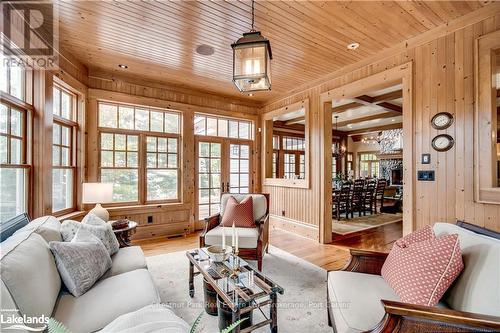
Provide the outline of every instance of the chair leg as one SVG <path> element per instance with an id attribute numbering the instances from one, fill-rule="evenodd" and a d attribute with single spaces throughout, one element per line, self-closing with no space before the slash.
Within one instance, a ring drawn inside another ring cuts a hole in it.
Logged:
<path id="1" fill-rule="evenodd" d="M 258 270 L 261 271 L 262 271 L 262 257 L 259 257 L 257 261 L 258 261 Z"/>

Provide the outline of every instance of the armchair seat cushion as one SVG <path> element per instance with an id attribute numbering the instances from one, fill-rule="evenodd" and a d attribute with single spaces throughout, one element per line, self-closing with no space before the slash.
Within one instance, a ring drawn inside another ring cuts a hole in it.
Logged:
<path id="1" fill-rule="evenodd" d="M 381 276 L 375 275 L 344 271 L 333 271 L 328 273 L 328 293 L 330 304 L 330 315 L 334 320 L 334 324 L 338 333 L 351 332 L 359 332 L 369 330 L 375 327 L 383 317 L 385 313 L 381 300 L 388 300 L 399 301 L 399 298 L 392 289 Z"/>
<path id="2" fill-rule="evenodd" d="M 235 228 L 238 232 L 239 240 L 239 248 L 246 249 L 253 249 L 257 248 L 257 246 L 259 235 L 259 228 Z M 209 246 L 212 245 L 218 245 L 222 244 L 222 226 L 217 226 L 217 227 L 207 232 L 205 236 L 205 245 Z M 227 227 L 225 231 L 226 243 L 227 245 L 231 245 L 232 238 L 232 228 Z"/>

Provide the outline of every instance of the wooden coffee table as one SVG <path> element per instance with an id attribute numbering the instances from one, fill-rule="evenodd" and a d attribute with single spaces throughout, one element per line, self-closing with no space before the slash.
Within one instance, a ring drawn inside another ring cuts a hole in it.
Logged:
<path id="1" fill-rule="evenodd" d="M 190 297 L 194 297 L 194 276 L 201 274 L 204 278 L 213 288 L 224 302 L 224 307 L 228 307 L 232 312 L 232 322 L 238 321 L 239 319 L 255 309 L 259 309 L 265 317 L 263 321 L 244 328 L 237 327 L 232 331 L 244 333 L 250 332 L 258 328 L 269 325 L 271 333 L 278 332 L 277 319 L 277 294 L 284 294 L 284 289 L 265 276 L 260 272 L 254 269 L 243 259 L 232 256 L 227 260 L 223 262 L 214 262 L 210 260 L 205 248 L 188 251 L 186 253 L 190 263 L 189 268 L 189 293 Z M 239 272 L 237 278 L 229 277 L 233 271 L 234 262 L 239 260 Z M 268 305 L 270 306 L 269 315 L 265 315 L 261 308 Z M 240 326 L 246 326 L 244 321 Z"/>

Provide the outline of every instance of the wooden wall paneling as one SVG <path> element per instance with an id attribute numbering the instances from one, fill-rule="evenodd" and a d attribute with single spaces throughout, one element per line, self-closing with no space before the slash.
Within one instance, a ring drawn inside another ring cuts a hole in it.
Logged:
<path id="1" fill-rule="evenodd" d="M 52 214 L 52 208 L 52 124 L 53 120 L 52 115 L 52 84 L 53 79 L 52 75 L 49 71 L 41 70 L 34 70 L 34 107 L 35 111 L 33 117 L 33 146 L 37 149 L 32 149 L 33 159 L 33 170 L 32 174 L 33 192 L 33 196 L 32 217 L 38 217 Z"/>
<path id="2" fill-rule="evenodd" d="M 267 104 L 261 109 L 263 113 L 288 105 L 307 96 L 313 101 L 319 99 L 318 94 L 400 65 L 408 61 L 413 62 L 413 98 L 411 102 L 414 107 L 414 138 L 413 171 L 410 176 L 415 178 L 416 170 L 436 170 L 436 182 L 415 182 L 415 224 L 412 228 L 417 228 L 440 221 L 451 222 L 460 219 L 482 226 L 488 225 L 492 230 L 500 230 L 500 205 L 485 204 L 474 202 L 474 152 L 473 148 L 474 136 L 474 42 L 476 38 L 493 31 L 500 29 L 500 8 L 496 6 L 488 14 L 483 13 L 472 21 L 462 21 L 459 25 L 447 28 L 446 33 L 439 33 L 435 39 L 420 44 L 413 40 L 406 49 L 399 53 L 390 54 L 364 66 L 329 75 L 329 79 L 306 89 L 293 92 L 290 96 Z M 277 206 L 272 205 L 272 211 L 278 213 L 281 208 L 309 202 L 310 198 L 315 198 L 320 189 L 312 182 L 310 192 L 306 191 L 296 192 L 287 188 L 288 194 L 281 193 L 281 189 L 271 188 L 272 197 L 276 196 Z M 431 139 L 440 132 L 451 134 L 455 139 L 455 147 L 445 153 L 438 153 L 431 148 Z M 455 115 L 455 123 L 445 131 L 437 131 L 430 127 L 430 121 L 433 115 L 442 111 L 447 111 Z M 294 218 L 294 222 L 320 225 L 308 211 L 298 211 Z M 431 164 L 427 165 L 420 164 L 421 153 L 431 153 Z M 321 143 L 311 148 L 313 153 L 321 148 Z M 311 101 L 311 113 L 314 107 Z M 313 131 L 311 137 L 316 135 Z"/>

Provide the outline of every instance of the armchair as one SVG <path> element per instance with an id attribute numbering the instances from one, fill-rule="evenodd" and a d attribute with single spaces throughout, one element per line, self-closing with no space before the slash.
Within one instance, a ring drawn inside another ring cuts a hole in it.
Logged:
<path id="1" fill-rule="evenodd" d="M 350 250 L 351 260 L 341 271 L 332 271 L 328 273 L 327 303 L 328 307 L 328 323 L 337 333 L 365 331 L 370 332 L 485 332 L 500 330 L 500 296 L 500 276 L 498 269 L 498 260 L 500 260 L 500 240 L 479 235 L 455 225 L 444 223 L 435 223 L 434 230 L 436 235 L 455 233 L 459 234 L 465 269 L 450 288 L 437 306 L 433 307 L 403 303 L 386 283 L 380 275 L 382 266 L 388 253 L 354 250 Z"/>
<path id="2" fill-rule="evenodd" d="M 236 194 L 224 193 L 221 198 L 221 212 L 205 219 L 204 231 L 200 234 L 199 243 L 200 247 L 210 246 L 211 245 L 222 244 L 222 233 L 220 225 L 228 199 L 232 196 L 239 202 L 251 194 L 254 204 L 253 213 L 256 226 L 255 228 L 238 228 L 239 242 L 239 256 L 244 259 L 252 260 L 256 260 L 258 264 L 258 269 L 262 271 L 262 262 L 264 253 L 268 252 L 269 226 L 269 194 L 260 194 L 256 193 L 248 194 Z M 231 244 L 231 234 L 226 231 L 226 244 Z"/>

